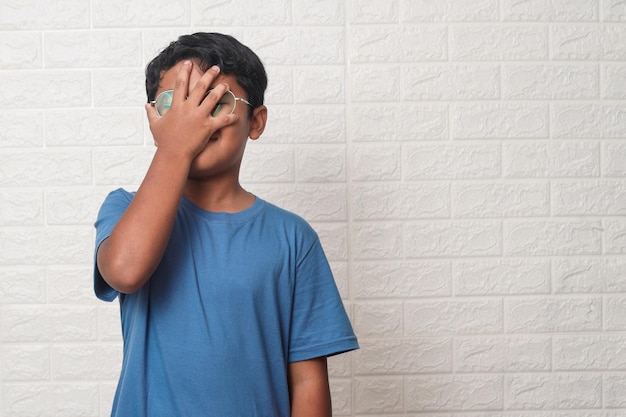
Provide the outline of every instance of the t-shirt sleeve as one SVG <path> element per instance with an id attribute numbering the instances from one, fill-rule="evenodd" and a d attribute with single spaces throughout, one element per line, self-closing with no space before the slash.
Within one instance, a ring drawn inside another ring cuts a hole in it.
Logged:
<path id="1" fill-rule="evenodd" d="M 359 347 L 327 260 L 316 234 L 313 243 L 296 265 L 296 272 L 289 354 L 289 362 L 301 361 L 323 356 L 329 356 L 353 350 Z"/>
<path id="2" fill-rule="evenodd" d="M 114 227 L 128 206 L 132 198 L 133 194 L 121 189 L 119 189 L 110 193 L 106 198 L 99 211 L 97 219 L 95 223 L 96 233 L 96 238 L 94 256 L 94 292 L 99 299 L 106 301 L 113 301 L 119 294 L 116 290 L 109 286 L 101 275 L 97 265 L 97 254 L 99 247 L 104 240 L 109 237 Z"/>

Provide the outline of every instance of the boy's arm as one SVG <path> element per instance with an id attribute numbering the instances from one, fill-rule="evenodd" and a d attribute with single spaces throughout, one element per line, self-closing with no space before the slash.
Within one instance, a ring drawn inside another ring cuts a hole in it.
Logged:
<path id="1" fill-rule="evenodd" d="M 288 370 L 289 386 L 291 402 L 291 417 L 332 417 L 332 412 L 330 390 L 329 386 L 327 366 L 327 361 L 326 357 L 320 357 L 314 359 L 290 363 Z"/>
<path id="2" fill-rule="evenodd" d="M 135 196 L 109 236 L 99 246 L 97 254 L 97 264 L 99 272 L 107 283 L 116 290 L 123 293 L 131 293 L 137 291 L 147 281 L 160 261 L 170 235 L 178 204 L 182 194 L 182 179 L 186 177 L 186 161 L 157 150 L 149 169 Z"/>
<path id="3" fill-rule="evenodd" d="M 203 75 L 191 91 L 188 86 L 192 65 L 189 61 L 183 65 L 176 81 L 172 106 L 166 115 L 161 118 L 157 116 L 154 107 L 146 106 L 151 130 L 158 147 L 144 179 L 135 196 L 107 239 L 102 242 L 97 253 L 97 264 L 100 274 L 111 287 L 123 293 L 131 293 L 141 288 L 156 269 L 166 248 L 192 161 L 205 146 L 211 135 L 220 128 L 236 121 L 236 115 L 221 116 L 214 119 L 209 116 L 212 105 L 228 87 L 223 85 L 216 86 L 217 93 L 204 98 L 206 91 L 220 71 L 214 67 Z"/>

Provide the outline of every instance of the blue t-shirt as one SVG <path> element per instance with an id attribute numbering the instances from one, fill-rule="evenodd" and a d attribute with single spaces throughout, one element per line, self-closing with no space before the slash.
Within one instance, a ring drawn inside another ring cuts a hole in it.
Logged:
<path id="1" fill-rule="evenodd" d="M 132 294 L 120 294 L 105 283 L 96 266 L 94 276 L 94 286 L 97 297 L 110 302 L 119 296 L 124 347 L 122 368 L 111 416 L 122 417 L 220 416 L 273 417 L 290 415 L 287 363 L 336 354 L 359 348 L 317 235 L 303 219 L 258 198 L 250 208 L 234 214 L 206 212 L 183 197 L 166 251 L 155 273 L 140 290 Z M 120 189 L 109 194 L 100 210 L 96 224 L 96 249 L 110 233 L 135 194 Z"/>

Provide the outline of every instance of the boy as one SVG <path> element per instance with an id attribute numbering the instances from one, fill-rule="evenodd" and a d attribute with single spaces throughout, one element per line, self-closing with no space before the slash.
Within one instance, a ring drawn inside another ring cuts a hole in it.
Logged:
<path id="1" fill-rule="evenodd" d="M 180 37 L 157 56 L 146 68 L 147 116 L 157 149 L 152 162 L 136 194 L 119 189 L 108 195 L 97 217 L 94 286 L 97 297 L 110 302 L 119 296 L 124 346 L 122 368 L 111 416 L 137 417 L 182 416 L 272 416 L 331 416 L 326 357 L 359 348 L 316 233 L 304 220 L 245 191 L 239 183 L 239 169 L 247 139 L 258 140 L 266 125 L 267 109 L 262 102 L 267 80 L 262 63 L 252 51 L 230 36 L 212 33 L 199 33 Z"/>

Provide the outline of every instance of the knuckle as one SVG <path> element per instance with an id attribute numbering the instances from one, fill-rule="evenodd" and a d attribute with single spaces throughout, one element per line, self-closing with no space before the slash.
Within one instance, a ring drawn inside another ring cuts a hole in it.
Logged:
<path id="1" fill-rule="evenodd" d="M 195 86 L 195 88 L 203 91 L 207 91 L 210 85 L 206 80 L 201 79 L 199 80 L 198 80 Z"/>

